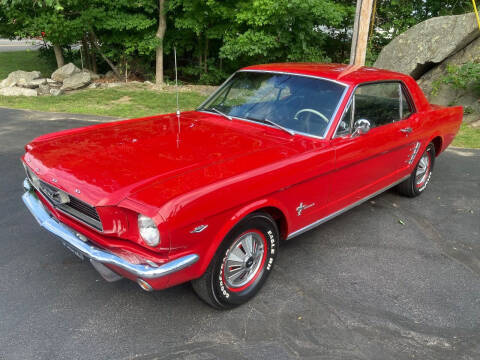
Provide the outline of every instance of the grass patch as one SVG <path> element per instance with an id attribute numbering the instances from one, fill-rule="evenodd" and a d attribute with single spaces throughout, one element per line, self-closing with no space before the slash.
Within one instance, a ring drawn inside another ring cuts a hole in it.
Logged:
<path id="1" fill-rule="evenodd" d="M 50 63 L 45 59 L 39 56 L 39 51 L 28 51 L 0 52 L 0 79 L 3 79 L 7 77 L 9 73 L 17 70 L 32 71 L 36 70 L 40 71 L 43 77 L 50 77 L 51 73 L 56 70 L 55 64 Z"/>
<path id="2" fill-rule="evenodd" d="M 454 139 L 452 144 L 453 146 L 471 148 L 480 148 L 480 128 L 471 126 L 466 124 L 462 124 L 459 132 Z"/>
<path id="3" fill-rule="evenodd" d="M 174 92 L 161 92 L 145 89 L 126 89 L 108 88 L 106 89 L 90 89 L 60 96 L 55 97 L 51 96 L 33 97 L 10 97 L 0 96 L 0 106 L 13 108 L 17 108 L 53 112 L 60 112 L 131 118 L 140 117 L 164 113 L 171 113 L 176 111 L 176 96 Z M 181 110 L 191 110 L 197 107 L 207 96 L 194 92 L 182 92 L 180 95 L 180 102 Z"/>

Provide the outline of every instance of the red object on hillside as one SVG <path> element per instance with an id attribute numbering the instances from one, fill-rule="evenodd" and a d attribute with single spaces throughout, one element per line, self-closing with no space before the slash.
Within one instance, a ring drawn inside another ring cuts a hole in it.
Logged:
<path id="1" fill-rule="evenodd" d="M 393 186 L 398 186 L 399 192 L 412 197 L 421 194 L 430 180 L 435 159 L 452 141 L 462 122 L 462 108 L 430 105 L 414 80 L 407 75 L 366 67 L 352 69 L 345 65 L 325 64 L 272 64 L 248 67 L 238 71 L 195 111 L 107 123 L 40 136 L 27 145 L 23 159 L 27 173 L 23 200 L 42 226 L 59 237 L 66 246 L 81 258 L 87 258 L 106 279 L 112 281 L 124 277 L 137 281 L 144 290 L 162 289 L 189 281 L 202 299 L 217 308 L 228 308 L 245 302 L 259 290 L 272 269 L 281 239 L 291 239 Z"/>

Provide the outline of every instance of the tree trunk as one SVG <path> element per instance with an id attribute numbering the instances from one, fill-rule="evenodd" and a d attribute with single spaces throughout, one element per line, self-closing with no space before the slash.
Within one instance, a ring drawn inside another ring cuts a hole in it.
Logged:
<path id="1" fill-rule="evenodd" d="M 121 76 L 118 70 L 115 66 L 105 55 L 101 50 L 101 49 L 97 42 L 98 39 L 93 31 L 93 29 L 90 29 L 90 31 L 92 42 L 93 45 L 104 60 L 110 67 L 116 76 L 120 81 L 121 77 Z"/>
<path id="2" fill-rule="evenodd" d="M 53 45 L 53 49 L 55 54 L 57 64 L 57 68 L 64 66 L 64 59 L 61 46 L 57 45 Z"/>
<path id="3" fill-rule="evenodd" d="M 82 50 L 83 56 L 84 65 L 87 69 L 91 69 L 90 56 L 90 52 L 88 46 L 87 37 L 85 33 L 84 36 L 82 38 L 82 47 L 81 52 Z"/>
<path id="4" fill-rule="evenodd" d="M 159 44 L 156 49 L 156 84 L 161 86 L 164 82 L 163 65 L 163 42 L 166 30 L 167 22 L 166 24 L 165 4 L 165 0 L 159 0 L 159 22 L 158 29 L 155 37 L 159 40 Z"/>
<path id="5" fill-rule="evenodd" d="M 202 37 L 200 34 L 198 37 L 198 55 L 199 67 L 202 68 L 203 68 L 203 58 L 202 41 Z"/>
<path id="6" fill-rule="evenodd" d="M 90 48 L 91 51 L 89 52 L 90 58 L 91 69 L 94 73 L 98 73 L 96 58 L 96 56 L 95 52 L 93 48 L 94 39 L 92 33 L 89 34 L 89 35 L 91 47 Z"/>
<path id="7" fill-rule="evenodd" d="M 204 67 L 204 72 L 207 73 L 208 71 L 208 65 L 207 61 L 208 55 L 208 38 L 205 34 L 204 52 L 204 59 L 203 63 Z"/>

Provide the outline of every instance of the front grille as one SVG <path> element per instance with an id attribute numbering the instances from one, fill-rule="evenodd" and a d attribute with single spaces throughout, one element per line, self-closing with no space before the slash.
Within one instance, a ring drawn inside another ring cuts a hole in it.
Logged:
<path id="1" fill-rule="evenodd" d="M 27 166 L 26 169 L 27 175 L 32 185 L 39 184 L 36 188 L 55 208 L 64 213 L 71 216 L 80 221 L 98 230 L 103 231 L 102 224 L 96 208 L 61 190 L 41 180 L 34 182 L 33 178 L 35 176 Z"/>
<path id="2" fill-rule="evenodd" d="M 94 207 L 84 202 L 69 194 L 68 194 L 68 202 L 64 203 L 59 203 L 53 198 L 51 194 L 62 190 L 60 190 L 55 187 L 40 180 L 40 189 L 38 189 L 50 202 L 54 207 L 67 214 L 93 227 L 98 230 L 102 231 L 103 229 L 101 221 L 97 211 Z"/>
<path id="3" fill-rule="evenodd" d="M 74 197 L 70 196 L 70 201 L 68 205 L 72 208 L 100 222 L 100 218 L 95 208 L 78 199 Z"/>

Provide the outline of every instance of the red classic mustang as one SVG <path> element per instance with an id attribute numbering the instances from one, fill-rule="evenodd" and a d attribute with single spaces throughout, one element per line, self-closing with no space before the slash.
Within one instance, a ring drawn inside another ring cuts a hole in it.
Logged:
<path id="1" fill-rule="evenodd" d="M 290 63 L 247 67 L 235 73 L 195 111 L 108 123 L 40 136 L 27 145 L 23 160 L 27 175 L 23 200 L 41 226 L 60 237 L 63 244 L 81 258 L 87 258 L 106 280 L 113 281 L 124 277 L 135 281 L 145 290 L 164 289 L 190 280 L 199 297 L 216 308 L 228 308 L 244 303 L 258 292 L 272 270 L 281 239 L 290 239 L 334 217 L 393 186 L 406 196 L 414 197 L 422 193 L 430 181 L 435 158 L 451 143 L 462 121 L 462 108 L 430 105 L 414 80 L 407 75 L 366 67 L 357 68 L 331 64 L 294 64 Z"/>

